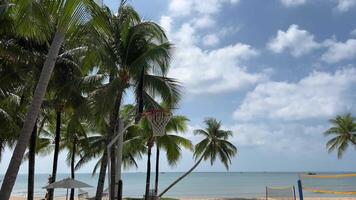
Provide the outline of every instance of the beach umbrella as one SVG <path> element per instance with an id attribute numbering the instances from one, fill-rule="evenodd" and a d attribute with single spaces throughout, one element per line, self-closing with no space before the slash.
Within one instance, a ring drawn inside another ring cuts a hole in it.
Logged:
<path id="1" fill-rule="evenodd" d="M 65 178 L 65 179 L 52 183 L 42 188 L 45 189 L 51 189 L 60 188 L 67 189 L 66 199 L 68 199 L 68 189 L 76 188 L 80 188 L 93 187 L 83 182 L 73 179 L 69 178 Z"/>

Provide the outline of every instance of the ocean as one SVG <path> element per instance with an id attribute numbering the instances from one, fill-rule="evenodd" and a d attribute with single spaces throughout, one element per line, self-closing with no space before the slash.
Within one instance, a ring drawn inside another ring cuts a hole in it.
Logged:
<path id="1" fill-rule="evenodd" d="M 202 198 L 207 197 L 211 198 L 216 197 L 242 197 L 249 198 L 265 196 L 265 186 L 295 186 L 298 197 L 297 182 L 299 173 L 272 172 L 193 172 L 184 179 L 169 191 L 165 196 L 176 197 L 189 197 Z M 137 172 L 139 173 L 123 173 L 123 194 L 127 197 L 142 197 L 145 189 L 145 173 Z M 27 175 L 23 174 L 18 176 L 12 195 L 17 196 L 26 196 L 27 186 Z M 92 185 L 94 188 L 86 188 L 82 190 L 89 191 L 90 196 L 94 195 L 98 176 L 91 176 L 91 174 L 80 173 L 76 175 L 76 179 Z M 160 173 L 159 180 L 159 189 L 162 190 L 183 173 L 177 172 L 168 172 L 166 173 Z M 43 197 L 46 191 L 40 187 L 46 186 L 48 174 L 37 174 L 35 177 L 35 196 Z M 356 177 L 347 181 L 348 187 L 352 187 L 353 191 L 356 191 Z M 67 190 L 61 189 L 55 189 L 55 196 L 65 196 Z M 305 196 L 314 196 L 329 197 L 334 195 L 327 195 L 305 192 L 304 193 Z M 69 174 L 58 174 L 57 180 L 69 177 Z M 153 188 L 154 180 L 154 174 L 152 174 L 151 188 Z M 3 175 L 0 175 L 0 180 L 3 180 Z M 332 185 L 337 183 L 329 183 Z"/>

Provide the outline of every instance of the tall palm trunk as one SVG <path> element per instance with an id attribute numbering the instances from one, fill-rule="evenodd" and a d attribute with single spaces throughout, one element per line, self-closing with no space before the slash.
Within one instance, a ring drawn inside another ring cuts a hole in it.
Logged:
<path id="1" fill-rule="evenodd" d="M 36 149 L 37 131 L 37 126 L 35 125 L 32 132 L 30 140 L 29 153 L 28 173 L 28 185 L 27 200 L 33 200 L 34 198 L 34 184 L 35 166 L 35 159 Z"/>
<path id="2" fill-rule="evenodd" d="M 106 171 L 107 167 L 107 151 L 104 151 L 103 156 L 101 160 L 101 164 L 100 169 L 98 181 L 96 193 L 95 200 L 101 200 L 102 198 L 103 191 L 105 182 Z"/>
<path id="3" fill-rule="evenodd" d="M 147 165 L 146 180 L 145 196 L 145 200 L 148 200 L 150 185 L 151 166 L 151 155 L 152 145 L 152 141 L 151 143 L 152 138 L 151 138 L 148 143 L 148 150 L 147 157 L 148 157 L 147 161 Z"/>
<path id="4" fill-rule="evenodd" d="M 12 156 L 1 187 L 0 194 L 0 199 L 6 200 L 10 198 L 11 193 L 16 180 L 17 176 L 22 160 L 30 139 L 31 133 L 35 124 L 41 105 L 47 89 L 48 84 L 52 74 L 59 51 L 64 39 L 64 34 L 60 29 L 56 32 L 45 61 L 31 104 L 28 111 L 18 140 Z"/>
<path id="5" fill-rule="evenodd" d="M 116 136 L 114 135 L 118 132 L 119 128 L 119 112 L 121 104 L 122 96 L 122 92 L 119 92 L 119 93 L 115 100 L 115 103 L 113 111 L 110 117 L 110 124 L 108 138 L 109 136 L 110 140 Z M 110 154 L 111 152 L 110 158 L 111 156 L 110 165 L 111 175 L 110 196 L 110 200 L 114 200 L 116 193 L 115 195 L 115 190 L 116 182 L 115 184 L 116 175 L 115 170 L 116 172 L 116 162 L 115 149 L 116 148 L 112 148 Z M 116 145 L 112 146 L 114 147 Z"/>
<path id="6" fill-rule="evenodd" d="M 75 179 L 75 157 L 76 147 L 77 139 L 78 138 L 74 137 L 72 149 L 71 165 L 71 178 L 74 179 Z M 70 200 L 74 200 L 74 196 L 75 190 L 73 187 L 71 190 L 70 196 Z"/>
<path id="7" fill-rule="evenodd" d="M 56 180 L 57 168 L 58 164 L 59 146 L 60 142 L 61 124 L 61 113 L 62 112 L 58 111 L 56 113 L 56 125 L 55 140 L 55 144 L 53 161 L 52 172 L 51 183 L 55 182 Z M 53 200 L 54 193 L 54 189 L 50 189 L 48 190 L 49 194 L 49 200 Z"/>
<path id="8" fill-rule="evenodd" d="M 159 195 L 159 197 L 161 197 L 170 189 L 176 184 L 189 174 L 200 164 L 203 159 L 203 156 L 201 156 L 201 157 L 197 162 L 190 170 L 185 173 L 170 185 L 162 192 Z"/>
<path id="9" fill-rule="evenodd" d="M 155 193 L 157 196 L 158 192 L 158 187 L 159 171 L 159 160 L 160 152 L 158 144 L 156 144 L 156 162 L 155 177 Z"/>

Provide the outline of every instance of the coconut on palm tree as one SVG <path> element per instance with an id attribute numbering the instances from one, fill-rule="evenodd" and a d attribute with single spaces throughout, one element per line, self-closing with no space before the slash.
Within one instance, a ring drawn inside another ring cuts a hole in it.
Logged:
<path id="1" fill-rule="evenodd" d="M 330 136 L 334 137 L 332 138 L 327 142 L 326 146 L 328 150 L 329 153 L 333 151 L 337 151 L 337 157 L 341 159 L 343 155 L 347 149 L 350 144 L 352 145 L 356 145 L 356 118 L 351 115 L 351 113 L 345 113 L 347 114 L 337 116 L 333 119 L 328 120 L 333 125 L 328 130 L 324 132 L 325 137 L 326 136 Z"/>
<path id="2" fill-rule="evenodd" d="M 213 165 L 217 157 L 224 165 L 227 170 L 231 161 L 232 157 L 234 157 L 237 152 L 237 148 L 232 143 L 227 140 L 233 135 L 231 131 L 221 129 L 221 122 L 213 118 L 207 118 L 204 122 L 207 128 L 201 129 L 194 130 L 194 134 L 204 137 L 199 143 L 195 145 L 194 155 L 196 162 L 193 167 L 168 186 L 164 191 L 159 194 L 159 197 L 163 196 L 166 192 L 170 189 L 185 177 L 191 173 L 203 160 L 209 160 L 212 166 Z"/>

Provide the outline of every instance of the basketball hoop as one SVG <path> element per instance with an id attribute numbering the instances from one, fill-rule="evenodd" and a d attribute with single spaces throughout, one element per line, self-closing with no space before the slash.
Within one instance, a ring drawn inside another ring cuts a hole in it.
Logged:
<path id="1" fill-rule="evenodd" d="M 153 136 L 161 136 L 165 135 L 165 128 L 172 116 L 172 113 L 168 111 L 164 110 L 148 110 L 143 113 L 143 115 L 147 117 L 148 121 L 149 121 L 153 132 Z"/>

